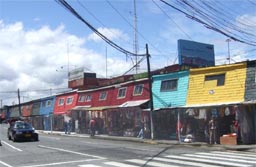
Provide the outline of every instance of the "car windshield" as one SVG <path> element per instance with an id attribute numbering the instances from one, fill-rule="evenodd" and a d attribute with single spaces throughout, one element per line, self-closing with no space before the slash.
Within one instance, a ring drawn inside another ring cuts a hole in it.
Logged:
<path id="1" fill-rule="evenodd" d="M 15 124 L 15 128 L 20 129 L 31 129 L 32 127 L 29 123 L 23 122 L 18 122 Z"/>

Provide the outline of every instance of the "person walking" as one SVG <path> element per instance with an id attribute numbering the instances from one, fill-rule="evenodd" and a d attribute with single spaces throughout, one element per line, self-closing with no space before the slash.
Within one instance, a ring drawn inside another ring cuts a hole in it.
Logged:
<path id="1" fill-rule="evenodd" d="M 141 121 L 139 134 L 138 135 L 137 137 L 143 139 L 144 139 L 144 123 L 145 122 Z"/>
<path id="2" fill-rule="evenodd" d="M 93 136 L 95 135 L 96 121 L 93 119 L 91 119 L 89 125 L 90 131 L 90 135 Z"/>
<path id="3" fill-rule="evenodd" d="M 66 120 L 64 123 L 64 128 L 65 134 L 68 134 L 68 122 Z"/>
<path id="4" fill-rule="evenodd" d="M 212 117 L 209 122 L 209 143 L 212 144 L 216 144 L 216 122 L 214 118 L 215 117 Z"/>

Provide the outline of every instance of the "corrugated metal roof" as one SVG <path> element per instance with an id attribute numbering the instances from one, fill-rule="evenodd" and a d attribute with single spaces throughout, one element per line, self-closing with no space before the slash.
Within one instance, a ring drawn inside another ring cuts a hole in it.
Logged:
<path id="1" fill-rule="evenodd" d="M 149 99 L 145 99 L 147 100 L 140 100 L 132 101 L 128 101 L 120 105 L 119 107 L 132 107 L 139 106 L 149 101 Z"/>

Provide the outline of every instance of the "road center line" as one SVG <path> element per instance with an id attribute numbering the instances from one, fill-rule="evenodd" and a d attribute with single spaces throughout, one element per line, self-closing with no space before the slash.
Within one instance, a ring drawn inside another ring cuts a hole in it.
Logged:
<path id="1" fill-rule="evenodd" d="M 44 164 L 35 165 L 27 166 L 20 166 L 23 167 L 40 167 L 49 166 L 53 166 L 65 164 L 78 163 L 83 162 L 87 162 L 99 160 L 101 159 L 88 159 L 86 160 L 81 160 L 73 161 L 59 162 Z"/>
<path id="2" fill-rule="evenodd" d="M 18 151 L 24 151 L 20 149 L 15 147 L 12 145 L 4 141 L 1 142 L 4 143 L 6 145 L 7 145 L 12 148 Z"/>
<path id="3" fill-rule="evenodd" d="M 1 164 L 7 167 L 12 167 L 12 166 L 2 161 L 0 161 L 0 165 Z"/>
<path id="4" fill-rule="evenodd" d="M 86 154 L 82 153 L 69 150 L 67 150 L 59 148 L 51 147 L 40 145 L 38 145 L 38 147 L 54 150 L 63 151 L 61 152 L 66 152 L 74 154 L 81 155 L 85 156 L 90 157 L 101 159 L 106 159 L 106 158 L 94 155 L 88 154 Z"/>

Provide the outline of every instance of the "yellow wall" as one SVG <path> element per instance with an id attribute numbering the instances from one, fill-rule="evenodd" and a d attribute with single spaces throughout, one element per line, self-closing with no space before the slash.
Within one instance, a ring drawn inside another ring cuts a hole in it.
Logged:
<path id="1" fill-rule="evenodd" d="M 193 105 L 197 104 L 198 105 L 209 104 L 231 102 L 235 102 L 244 101 L 245 84 L 246 72 L 246 63 L 235 64 L 225 65 L 210 67 L 194 69 L 190 69 L 189 88 L 187 98 L 187 105 Z M 216 80 L 209 81 L 205 81 L 205 76 L 212 75 L 222 74 L 225 73 L 225 82 L 223 86 L 217 86 Z"/>

